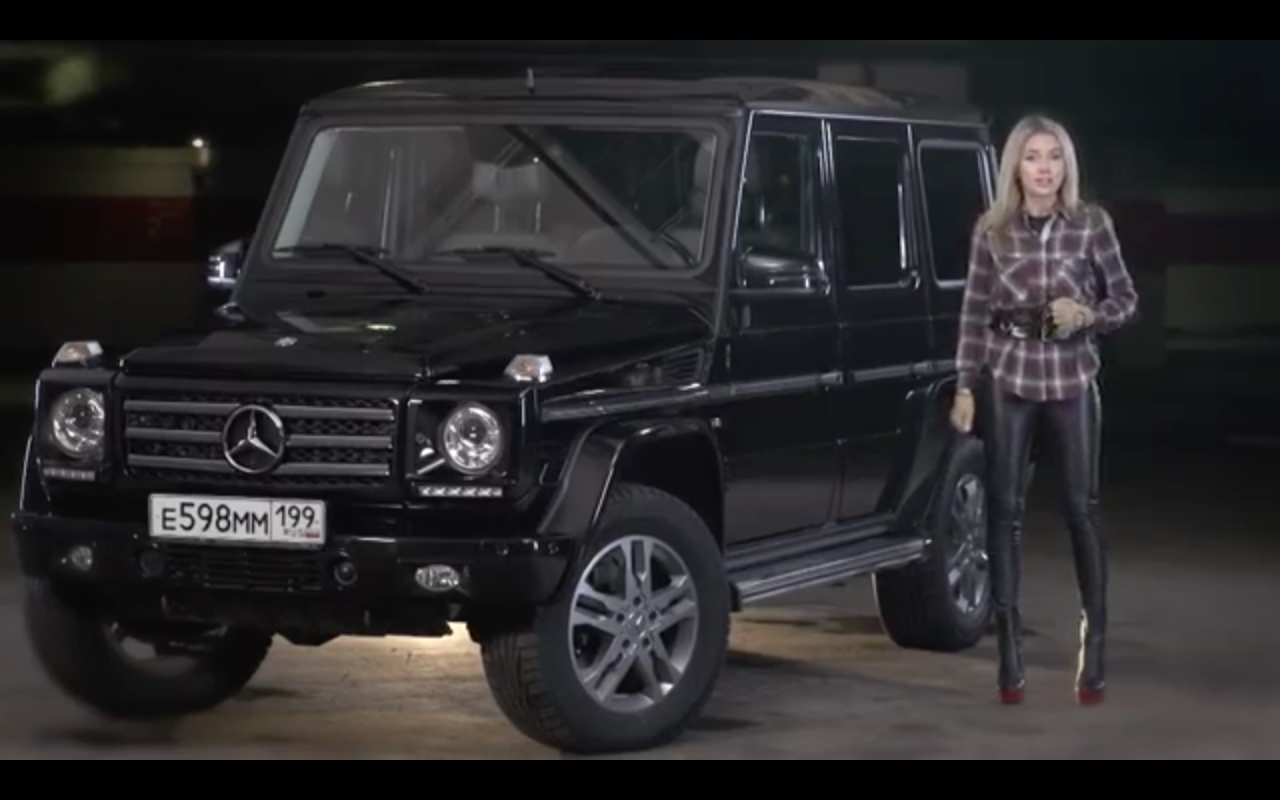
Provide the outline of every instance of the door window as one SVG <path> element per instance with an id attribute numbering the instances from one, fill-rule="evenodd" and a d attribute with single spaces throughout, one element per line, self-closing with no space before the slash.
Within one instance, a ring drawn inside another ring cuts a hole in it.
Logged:
<path id="1" fill-rule="evenodd" d="M 905 218 L 905 154 L 900 144 L 894 141 L 841 138 L 835 141 L 835 177 L 839 208 L 841 257 L 846 284 L 851 287 L 893 286 L 903 282 L 907 264 Z"/>
<path id="2" fill-rule="evenodd" d="M 920 160 L 931 243 L 935 279 L 941 283 L 961 283 L 967 279 L 970 245 L 975 224 L 987 207 L 985 185 L 983 179 L 983 155 L 980 147 L 964 145 L 926 145 L 921 148 Z"/>

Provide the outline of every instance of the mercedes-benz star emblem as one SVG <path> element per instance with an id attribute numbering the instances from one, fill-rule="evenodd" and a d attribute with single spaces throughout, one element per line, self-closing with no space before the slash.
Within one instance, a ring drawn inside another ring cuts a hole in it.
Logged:
<path id="1" fill-rule="evenodd" d="M 223 431 L 222 442 L 225 459 L 238 472 L 249 475 L 263 475 L 277 468 L 285 456 L 286 436 L 284 423 L 279 415 L 267 408 L 260 406 L 244 406 L 233 412 L 228 419 Z"/>

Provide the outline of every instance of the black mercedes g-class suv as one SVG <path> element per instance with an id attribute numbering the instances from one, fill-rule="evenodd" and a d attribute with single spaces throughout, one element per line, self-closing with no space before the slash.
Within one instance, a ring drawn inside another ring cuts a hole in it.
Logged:
<path id="1" fill-rule="evenodd" d="M 478 645 L 497 704 L 526 736 L 570 752 L 607 754 L 673 742 L 709 700 L 727 650 L 732 613 L 755 602 L 871 574 L 887 636 L 903 647 L 952 652 L 977 645 L 988 621 L 982 445 L 951 433 L 947 420 L 970 227 L 991 196 L 994 157 L 981 118 L 864 89 L 776 80 L 599 80 L 382 82 L 331 94 L 305 106 L 255 236 L 218 254 L 212 284 L 235 283 L 207 327 L 115 355 L 94 342 L 69 342 L 39 378 L 37 413 L 14 527 L 35 650 L 57 685 L 101 713 L 135 720 L 212 710 L 251 681 L 276 637 L 313 647 L 343 636 L 446 636 L 463 624 Z M 161 671 L 124 655 L 121 640 L 144 641 L 174 667 Z"/>

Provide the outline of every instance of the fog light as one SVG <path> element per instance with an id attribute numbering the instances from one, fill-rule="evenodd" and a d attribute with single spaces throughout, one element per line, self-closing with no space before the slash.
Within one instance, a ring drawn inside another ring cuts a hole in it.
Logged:
<path id="1" fill-rule="evenodd" d="M 149 550 L 142 553 L 139 559 L 139 567 L 144 577 L 148 579 L 157 579 L 164 575 L 166 567 L 165 560 L 162 554 L 154 550 Z"/>
<path id="2" fill-rule="evenodd" d="M 457 590 L 461 585 L 462 580 L 459 572 L 450 566 L 434 565 L 418 569 L 415 575 L 415 582 L 426 591 L 437 594 L 444 594 Z"/>
<path id="3" fill-rule="evenodd" d="M 335 567 L 334 572 L 335 581 L 342 587 L 350 587 L 355 585 L 358 580 L 358 571 L 355 565 L 350 562 L 342 562 Z"/>
<path id="4" fill-rule="evenodd" d="M 72 549 L 68 555 L 68 561 L 72 568 L 82 573 L 89 573 L 93 568 L 95 559 L 93 550 L 86 546 L 79 546 Z"/>

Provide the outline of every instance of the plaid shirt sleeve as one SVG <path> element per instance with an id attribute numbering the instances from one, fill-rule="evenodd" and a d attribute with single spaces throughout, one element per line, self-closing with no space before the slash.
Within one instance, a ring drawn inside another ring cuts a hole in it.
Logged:
<path id="1" fill-rule="evenodd" d="M 992 285 L 995 273 L 994 257 L 985 233 L 976 230 L 972 239 L 969 272 L 961 312 L 957 359 L 958 375 L 958 389 L 976 390 L 980 384 L 982 369 L 984 365 L 991 314 Z"/>
<path id="2" fill-rule="evenodd" d="M 1090 254 L 1100 273 L 1101 280 L 1105 282 L 1106 298 L 1094 308 L 1097 318 L 1093 329 L 1098 333 L 1103 334 L 1114 332 L 1128 323 L 1136 314 L 1138 307 L 1138 297 L 1133 279 L 1126 265 L 1121 244 L 1111 215 L 1103 209 L 1095 207 L 1090 234 Z"/>

